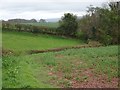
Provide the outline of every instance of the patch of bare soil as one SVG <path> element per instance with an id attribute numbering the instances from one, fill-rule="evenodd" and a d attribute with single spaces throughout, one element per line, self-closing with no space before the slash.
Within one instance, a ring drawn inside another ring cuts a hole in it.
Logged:
<path id="1" fill-rule="evenodd" d="M 105 75 L 101 75 L 95 76 L 93 72 L 91 72 L 95 69 L 87 69 L 82 72 L 82 76 L 85 77 L 85 76 L 88 78 L 83 80 L 85 81 L 78 83 L 80 82 L 73 81 L 72 87 L 77 88 L 118 88 L 118 78 L 112 78 L 111 81 L 108 81 L 108 77 Z"/>
<path id="2" fill-rule="evenodd" d="M 27 52 L 30 54 L 34 54 L 41 53 L 52 52 L 56 52 L 68 49 L 75 49 L 84 48 L 97 47 L 104 46 L 101 44 L 92 44 L 94 45 L 90 44 L 85 44 L 85 45 L 71 46 L 66 47 L 56 48 L 44 50 L 31 50 Z"/>
<path id="3" fill-rule="evenodd" d="M 110 82 L 107 81 L 107 77 L 103 77 L 103 76 L 96 77 L 92 76 L 93 77 L 90 77 L 86 80 L 83 82 L 79 83 L 75 81 L 73 82 L 72 87 L 77 88 L 118 88 L 118 79 L 117 78 L 113 78 Z"/>
<path id="4" fill-rule="evenodd" d="M 61 80 L 65 81 L 69 81 L 71 83 L 70 87 L 75 88 L 118 88 L 118 78 L 112 78 L 111 81 L 109 81 L 107 76 L 105 75 L 101 75 L 95 76 L 93 72 L 94 69 L 87 69 L 83 71 L 82 69 L 81 73 L 74 71 L 76 72 L 72 73 L 72 77 L 73 78 L 69 79 L 64 78 L 64 73 L 60 72 L 55 73 L 53 74 L 52 72 L 48 74 L 52 75 L 57 76 L 57 78 L 50 82 L 55 83 L 56 83 L 60 81 Z M 63 83 L 58 85 L 61 87 L 65 87 Z M 80 81 L 79 81 L 75 79 L 77 77 L 81 79 Z"/>
<path id="5" fill-rule="evenodd" d="M 15 53 L 11 50 L 2 49 L 2 56 L 13 55 Z"/>

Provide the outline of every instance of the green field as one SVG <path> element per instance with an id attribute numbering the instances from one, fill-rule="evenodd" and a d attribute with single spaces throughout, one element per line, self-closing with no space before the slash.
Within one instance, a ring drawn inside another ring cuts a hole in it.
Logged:
<path id="1" fill-rule="evenodd" d="M 22 24 L 27 24 L 37 26 L 42 26 L 51 27 L 55 27 L 55 28 L 59 26 L 59 23 L 57 22 L 42 22 L 44 23 L 40 22 L 41 23 L 36 22 L 38 23 L 24 23 Z"/>
<path id="2" fill-rule="evenodd" d="M 67 50 L 59 52 L 53 52 L 49 53 L 37 54 L 21 56 L 7 56 L 3 57 L 3 87 L 12 88 L 42 88 L 61 87 L 83 87 L 81 86 L 88 87 L 92 87 L 90 88 L 97 87 L 104 87 L 102 88 L 109 87 L 117 87 L 118 65 L 118 47 L 116 46 L 107 46 L 109 47 L 89 48 L 75 49 Z"/>
<path id="3" fill-rule="evenodd" d="M 2 87 L 5 88 L 43 88 L 68 87 L 79 88 L 86 87 L 91 88 L 95 87 L 96 88 L 100 87 L 105 88 L 116 88 L 118 84 L 118 46 L 113 45 L 115 46 L 109 46 L 93 48 L 70 49 L 57 52 L 50 52 L 37 54 L 21 53 L 23 54 L 18 53 L 17 55 L 3 55 L 2 60 Z M 15 52 L 20 52 L 18 51 L 24 52 L 28 50 L 44 50 L 54 48 L 58 48 L 68 46 L 74 46 L 83 44 L 84 45 L 83 41 L 76 39 L 67 38 L 63 37 L 46 35 L 40 34 L 36 34 L 25 32 L 13 32 L 3 31 L 2 35 L 3 49 L 6 50 L 12 50 Z"/>
<path id="4" fill-rule="evenodd" d="M 43 50 L 53 48 L 57 48 L 67 46 L 72 46 L 82 44 L 83 42 L 79 40 L 68 38 L 61 37 L 57 36 L 44 35 L 40 34 L 35 34 L 24 32 L 6 32 L 6 31 L 2 33 L 3 40 L 2 38 L 3 44 L 3 48 L 6 49 L 17 51 L 21 51 L 32 50 Z"/>

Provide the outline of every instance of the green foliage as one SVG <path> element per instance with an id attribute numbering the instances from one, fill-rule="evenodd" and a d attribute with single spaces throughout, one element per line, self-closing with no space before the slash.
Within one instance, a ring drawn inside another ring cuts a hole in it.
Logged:
<path id="1" fill-rule="evenodd" d="M 110 45 L 112 42 L 112 37 L 109 35 L 103 35 L 105 36 L 101 37 L 102 41 L 100 42 L 102 42 L 106 45 Z"/>
<path id="2" fill-rule="evenodd" d="M 59 28 L 61 29 L 61 33 L 69 36 L 75 36 L 76 32 L 77 32 L 78 24 L 77 20 L 77 16 L 74 15 L 70 13 L 66 13 L 65 12 L 64 17 L 62 17 L 60 21 L 59 20 L 60 26 Z"/>
<path id="3" fill-rule="evenodd" d="M 2 29 L 4 31 L 13 31 L 26 32 L 39 33 L 46 34 L 50 34 L 55 35 L 59 33 L 57 31 L 58 23 L 47 23 L 47 22 L 40 24 L 42 23 L 19 23 L 7 22 L 8 21 L 2 23 L 3 28 L 2 26 Z"/>
<path id="4" fill-rule="evenodd" d="M 120 2 L 110 2 L 109 5 L 111 7 L 106 8 L 102 7 L 94 7 L 92 6 L 88 7 L 88 14 L 82 17 L 83 18 L 79 20 L 79 32 L 83 32 L 85 36 L 83 36 L 88 38 L 86 40 L 90 39 L 99 41 L 100 42 L 106 44 L 104 45 L 114 44 L 118 44 L 118 37 L 119 35 L 118 30 L 119 26 L 118 28 L 119 24 L 118 26 L 119 23 L 118 22 L 120 21 L 119 10 L 117 4 L 118 6 Z"/>

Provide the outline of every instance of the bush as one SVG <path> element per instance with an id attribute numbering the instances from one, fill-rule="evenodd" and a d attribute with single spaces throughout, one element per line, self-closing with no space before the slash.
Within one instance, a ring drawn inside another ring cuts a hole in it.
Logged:
<path id="1" fill-rule="evenodd" d="M 101 42 L 105 44 L 106 45 L 110 45 L 112 42 L 112 37 L 109 35 L 103 35 L 101 38 Z"/>

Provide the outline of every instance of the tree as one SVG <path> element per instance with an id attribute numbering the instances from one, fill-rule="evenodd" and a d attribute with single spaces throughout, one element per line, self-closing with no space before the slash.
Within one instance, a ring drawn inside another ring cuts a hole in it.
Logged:
<path id="1" fill-rule="evenodd" d="M 47 21 L 44 19 L 40 19 L 39 22 L 45 23 Z"/>
<path id="2" fill-rule="evenodd" d="M 30 22 L 35 23 L 38 21 L 35 19 L 31 19 Z"/>
<path id="3" fill-rule="evenodd" d="M 78 28 L 79 32 L 85 33 L 84 34 L 85 40 L 89 39 L 96 40 L 107 45 L 112 44 L 117 44 L 118 42 L 119 30 L 118 32 L 120 17 L 120 12 L 119 5 L 120 7 L 120 2 L 109 2 L 108 4 L 108 8 L 106 7 L 107 8 L 97 7 L 93 7 L 91 4 L 90 8 L 89 6 L 87 11 L 88 13 L 88 14 L 80 19 L 79 22 L 79 30 Z"/>
<path id="4" fill-rule="evenodd" d="M 77 16 L 70 13 L 65 13 L 64 15 L 59 22 L 60 26 L 59 28 L 60 32 L 63 32 L 61 33 L 67 36 L 75 36 L 78 28 Z"/>

